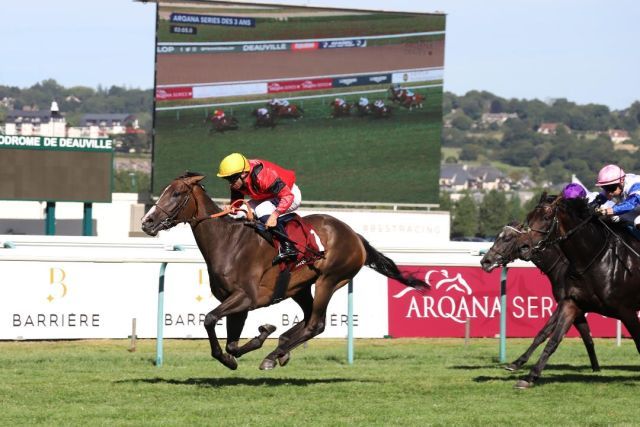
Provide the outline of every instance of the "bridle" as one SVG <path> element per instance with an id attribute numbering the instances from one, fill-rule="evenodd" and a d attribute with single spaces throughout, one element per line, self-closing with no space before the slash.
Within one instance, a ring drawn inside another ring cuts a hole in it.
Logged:
<path id="1" fill-rule="evenodd" d="M 182 200 L 180 204 L 170 212 L 160 206 L 157 202 L 153 205 L 167 217 L 158 223 L 165 229 L 169 229 L 178 224 L 187 222 L 193 227 L 197 226 L 201 221 L 222 217 L 231 214 L 237 213 L 242 205 L 246 205 L 246 217 L 250 222 L 255 218 L 252 210 L 247 203 L 247 202 L 241 199 L 235 201 L 227 208 L 213 214 L 196 217 L 195 216 L 196 209 L 191 217 L 180 220 L 178 217 L 182 211 L 188 204 L 192 200 L 196 200 L 192 197 L 194 185 L 189 184 L 185 180 L 181 180 L 188 189 L 187 196 Z M 203 189 L 204 189 L 202 185 L 198 183 L 196 185 Z"/>
<path id="2" fill-rule="evenodd" d="M 164 214 L 167 217 L 160 222 L 164 229 L 167 229 L 171 228 L 179 223 L 188 221 L 191 219 L 179 220 L 177 219 L 181 212 L 187 205 L 191 199 L 193 188 L 193 186 L 189 184 L 185 181 L 181 180 L 185 186 L 186 185 L 189 190 L 186 197 L 184 199 L 179 205 L 170 212 L 163 208 L 156 202 L 153 206 Z"/>

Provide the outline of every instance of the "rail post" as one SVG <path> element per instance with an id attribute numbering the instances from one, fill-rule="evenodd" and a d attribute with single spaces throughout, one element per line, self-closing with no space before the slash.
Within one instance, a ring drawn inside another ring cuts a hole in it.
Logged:
<path id="1" fill-rule="evenodd" d="M 348 323 L 347 346 L 347 356 L 348 364 L 353 364 L 354 358 L 354 346 L 353 315 L 353 279 L 348 282 Z"/>
<path id="2" fill-rule="evenodd" d="M 166 267 L 168 263 L 163 261 L 161 264 L 159 276 L 158 301 L 157 310 L 157 328 L 156 351 L 156 366 L 161 367 L 163 363 L 163 328 L 164 320 L 163 322 L 164 312 L 164 284 Z M 170 250 L 176 251 L 180 251 L 184 250 L 182 246 L 178 245 L 174 245 Z"/>

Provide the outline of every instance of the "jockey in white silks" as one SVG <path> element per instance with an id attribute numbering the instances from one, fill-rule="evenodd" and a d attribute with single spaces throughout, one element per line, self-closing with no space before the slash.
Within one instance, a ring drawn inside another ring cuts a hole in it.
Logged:
<path id="1" fill-rule="evenodd" d="M 379 99 L 374 102 L 374 106 L 378 108 L 384 108 L 384 102 L 380 99 Z"/>
<path id="2" fill-rule="evenodd" d="M 608 200 L 614 203 L 613 206 L 602 206 L 599 211 L 601 214 L 610 216 L 619 217 L 620 220 L 633 224 L 635 229 L 640 229 L 640 176 L 633 174 L 625 174 L 624 170 L 618 166 L 610 164 L 602 168 L 599 173 L 596 185 L 602 188 L 603 192 L 600 194 Z"/>
<path id="3" fill-rule="evenodd" d="M 267 116 L 269 113 L 267 108 L 262 107 L 257 110 L 257 115 L 260 116 Z"/>
<path id="4" fill-rule="evenodd" d="M 368 98 L 364 97 L 361 97 L 359 100 L 358 104 L 360 107 L 364 107 L 368 106 L 369 102 Z"/>

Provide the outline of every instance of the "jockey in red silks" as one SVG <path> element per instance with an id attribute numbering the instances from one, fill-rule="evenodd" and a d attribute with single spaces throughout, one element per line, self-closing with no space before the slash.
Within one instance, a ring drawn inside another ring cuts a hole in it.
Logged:
<path id="1" fill-rule="evenodd" d="M 242 198 L 246 195 L 250 197 L 249 206 L 254 210 L 256 215 L 267 228 L 274 228 L 279 232 L 288 237 L 283 222 L 278 220 L 281 215 L 295 211 L 299 207 L 301 200 L 301 193 L 295 182 L 295 172 L 281 167 L 265 160 L 255 159 L 248 159 L 239 153 L 233 153 L 224 158 L 221 162 L 217 176 L 225 179 L 229 182 L 231 191 L 231 202 Z M 291 259 L 295 259 L 297 251 L 291 241 L 287 239 L 279 239 L 281 243 L 281 251 L 274 259 L 274 264 Z"/>
<path id="2" fill-rule="evenodd" d="M 220 120 L 225 117 L 225 114 L 223 110 L 221 109 L 216 109 L 213 114 L 213 118 L 217 120 Z"/>

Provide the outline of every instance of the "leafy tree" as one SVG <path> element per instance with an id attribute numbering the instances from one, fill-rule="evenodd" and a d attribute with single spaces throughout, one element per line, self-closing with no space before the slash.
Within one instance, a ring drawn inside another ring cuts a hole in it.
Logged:
<path id="1" fill-rule="evenodd" d="M 460 160 L 467 160 L 474 161 L 478 159 L 478 157 L 483 151 L 482 147 L 476 144 L 465 144 L 462 149 L 459 156 Z"/>
<path id="2" fill-rule="evenodd" d="M 521 200 L 518 194 L 514 192 L 511 198 L 507 201 L 508 222 L 515 221 L 520 222 L 524 221 L 525 212 L 522 205 Z"/>
<path id="3" fill-rule="evenodd" d="M 452 212 L 451 231 L 452 237 L 469 236 L 474 236 L 477 231 L 478 210 L 475 202 L 471 195 L 466 191 L 461 198 L 455 204 Z"/>
<path id="4" fill-rule="evenodd" d="M 447 192 L 441 192 L 439 198 L 439 209 L 443 211 L 451 211 L 453 207 L 453 203 L 451 199 L 450 194 Z"/>
<path id="5" fill-rule="evenodd" d="M 504 225 L 509 222 L 509 211 L 507 207 L 507 201 L 504 192 L 495 190 L 490 190 L 485 196 L 479 208 L 479 234 L 486 237 L 489 236 L 495 236 Z"/>
<path id="6" fill-rule="evenodd" d="M 454 117 L 451 122 L 452 126 L 456 128 L 457 129 L 465 131 L 470 129 L 473 123 L 473 120 L 472 120 L 467 116 L 463 113 L 457 113 Z"/>

